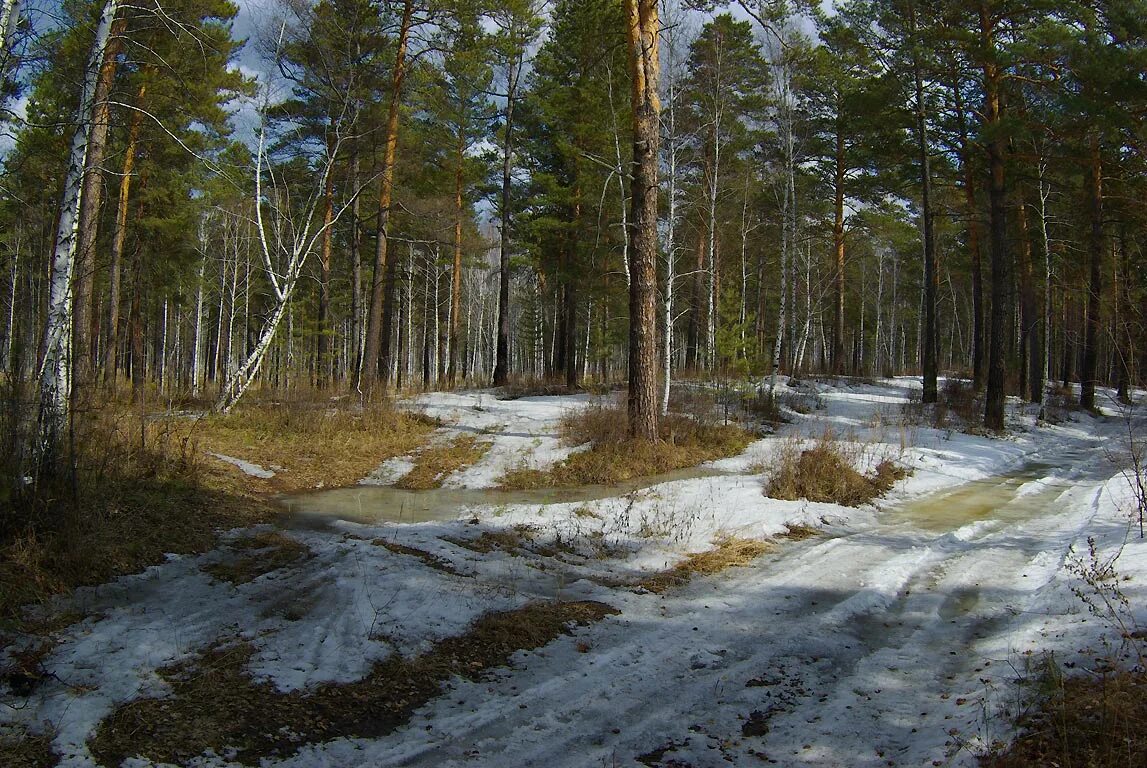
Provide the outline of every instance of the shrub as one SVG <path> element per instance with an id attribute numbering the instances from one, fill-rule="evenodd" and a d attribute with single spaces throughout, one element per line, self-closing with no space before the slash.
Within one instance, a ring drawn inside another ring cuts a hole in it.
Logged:
<path id="1" fill-rule="evenodd" d="M 501 480 L 502 487 L 510 489 L 588 485 L 612 485 L 636 478 L 664 473 L 739 453 L 749 444 L 751 437 L 739 426 L 711 424 L 676 413 L 670 413 L 659 420 L 660 440 L 653 442 L 629 440 L 627 428 L 627 416 L 624 405 L 603 401 L 566 416 L 560 425 L 563 438 L 571 445 L 591 444 L 590 449 L 575 453 L 548 471 L 520 468 L 508 471 Z"/>
<path id="2" fill-rule="evenodd" d="M 861 457 L 855 452 L 850 452 L 827 430 L 812 448 L 802 450 L 800 441 L 791 439 L 781 445 L 778 464 L 769 482 L 766 493 L 769 497 L 786 500 L 806 499 L 810 501 L 833 503 L 849 506 L 859 506 L 875 499 L 888 492 L 898 480 L 906 476 L 904 469 L 888 459 L 880 461 L 873 472 L 865 475 L 856 468 Z"/>

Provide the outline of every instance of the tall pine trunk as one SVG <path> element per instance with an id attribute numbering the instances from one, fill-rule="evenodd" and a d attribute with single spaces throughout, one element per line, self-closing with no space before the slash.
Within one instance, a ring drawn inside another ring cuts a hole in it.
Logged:
<path id="1" fill-rule="evenodd" d="M 374 271 L 372 282 L 369 313 L 362 365 L 359 382 L 364 394 L 369 396 L 381 373 L 382 384 L 385 389 L 391 367 L 391 337 L 394 325 L 394 288 L 396 273 L 396 261 L 387 259 L 387 234 L 392 198 L 402 90 L 407 68 L 406 52 L 413 13 L 413 0 L 406 0 L 400 27 L 395 62 L 391 80 L 390 100 L 384 142 L 384 152 L 380 190 Z"/>
<path id="2" fill-rule="evenodd" d="M 79 214 L 75 288 L 75 311 L 73 325 L 76 377 L 81 384 L 90 378 L 94 363 L 93 296 L 96 268 L 95 252 L 99 218 L 103 196 L 103 164 L 105 159 L 110 121 L 110 96 L 118 66 L 118 55 L 122 48 L 126 19 L 120 17 L 113 23 L 96 82 L 95 101 Z"/>
<path id="3" fill-rule="evenodd" d="M 625 0 L 630 53 L 634 135 L 631 198 L 632 207 L 630 309 L 628 414 L 630 437 L 651 442 L 658 437 L 658 417 L 656 359 L 656 263 L 658 248 L 657 222 L 659 113 L 659 37 L 657 0 Z"/>
<path id="4" fill-rule="evenodd" d="M 119 192 L 109 265 L 108 325 L 105 333 L 104 354 L 104 383 L 113 383 L 116 377 L 120 336 L 120 304 L 123 256 L 126 239 L 129 203 L 138 143 L 143 115 L 142 110 L 146 95 L 146 82 L 140 86 L 136 100 L 137 109 L 132 116 L 120 179 Z"/>
<path id="5" fill-rule="evenodd" d="M 1003 74 L 998 64 L 990 58 L 982 64 L 985 93 L 984 113 L 985 127 L 989 133 L 988 152 L 990 178 L 989 195 L 989 225 L 992 286 L 991 291 L 992 304 L 989 332 L 989 351 L 985 417 L 985 426 L 998 432 L 1005 428 L 1005 363 L 1004 344 L 1006 340 L 1005 318 L 1010 284 L 1010 259 L 1007 246 L 1005 167 L 1005 139 L 1000 135 L 1002 86 Z M 986 50 L 994 49 L 995 27 L 986 4 L 980 3 L 980 37 Z"/>
<path id="6" fill-rule="evenodd" d="M 521 61 L 519 51 L 510 56 L 507 78 L 507 95 L 503 144 L 503 156 L 499 244 L 499 287 L 498 300 L 496 354 L 493 382 L 494 386 L 503 386 L 508 383 L 510 368 L 510 253 L 511 195 L 513 160 L 513 123 L 516 91 Z"/>

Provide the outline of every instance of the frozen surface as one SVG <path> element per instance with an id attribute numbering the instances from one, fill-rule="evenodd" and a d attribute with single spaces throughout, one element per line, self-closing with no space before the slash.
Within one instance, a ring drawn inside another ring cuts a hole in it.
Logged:
<path id="1" fill-rule="evenodd" d="M 203 568 L 233 555 L 225 547 L 198 557 L 180 558 L 71 598 L 90 617 L 66 629 L 46 663 L 56 677 L 17 707 L 0 707 L 0 721 L 52 732 L 66 765 L 92 765 L 85 743 L 97 723 L 124 700 L 165 691 L 156 669 L 229 639 L 245 638 L 257 648 L 249 673 L 283 690 L 357 679 L 379 658 L 421 653 L 439 639 L 460 634 L 479 615 L 543 599 L 597 599 L 622 612 L 534 651 L 517 653 L 511 666 L 480 682 L 455 680 L 399 730 L 382 738 L 310 745 L 276 765 L 556 766 L 682 764 L 700 767 L 753 764 L 762 756 L 787 766 L 968 765 L 984 745 L 1011 734 L 1003 709 L 1013 702 L 1017 672 L 1044 650 L 1089 669 L 1114 631 L 1071 593 L 1091 536 L 1101 557 L 1112 557 L 1131 606 L 1146 605 L 1147 547 L 1129 529 L 1133 499 L 1120 462 L 1128 425 L 1111 406 L 1098 418 L 1081 413 L 1050 426 L 1017 407 L 1004 440 L 901 424 L 900 410 L 917 383 L 895 380 L 863 385 L 807 383 L 824 406 L 730 459 L 712 463 L 699 473 L 618 495 L 547 503 L 465 504 L 451 516 L 408 525 L 358 515 L 353 523 L 330 510 L 285 521 L 285 532 L 308 548 L 311 556 L 238 586 L 215 580 Z M 508 467 L 553 465 L 574 449 L 558 439 L 562 414 L 592 402 L 588 397 L 497 400 L 489 393 L 450 393 L 421 397 L 414 405 L 443 420 L 443 435 L 480 434 L 494 444 L 481 462 L 449 478 L 444 493 L 491 487 Z M 814 441 L 828 428 L 867 463 L 890 457 L 915 470 L 880 505 L 860 508 L 767 499 L 761 489 L 784 441 Z M 797 524 L 822 528 L 821 536 L 785 542 L 747 567 L 732 569 L 656 595 L 634 586 L 638 580 L 728 536 L 771 539 Z M 516 534 L 522 547 L 481 552 L 465 544 L 484 534 Z M 375 482 L 393 481 L 407 459 L 398 459 Z M 420 549 L 448 571 L 396 549 Z M 202 765 L 227 764 L 208 755 Z"/>

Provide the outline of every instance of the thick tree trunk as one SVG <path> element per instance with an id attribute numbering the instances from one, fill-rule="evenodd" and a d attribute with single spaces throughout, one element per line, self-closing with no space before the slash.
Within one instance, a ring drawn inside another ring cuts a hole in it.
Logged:
<path id="1" fill-rule="evenodd" d="M 142 109 L 146 95 L 146 83 L 140 86 L 136 100 L 137 110 L 132 113 L 119 188 L 119 195 L 109 263 L 108 325 L 105 333 L 104 354 L 104 380 L 106 384 L 114 383 L 116 376 L 120 338 L 119 328 L 123 254 L 126 240 L 129 203 L 138 143 L 142 122 Z"/>
<path id="2" fill-rule="evenodd" d="M 114 82 L 127 19 L 120 17 L 113 23 L 96 82 L 95 100 L 79 215 L 75 287 L 75 312 L 73 322 L 73 341 L 75 353 L 75 371 L 78 382 L 82 384 L 90 379 L 94 363 L 93 312 L 93 290 L 96 270 L 95 255 L 99 216 L 103 197 L 103 169 L 110 123 L 110 109 L 109 98 Z"/>
<path id="3" fill-rule="evenodd" d="M 398 37 L 395 65 L 392 73 L 390 99 L 384 143 L 375 258 L 366 338 L 359 382 L 361 392 L 369 397 L 380 375 L 384 390 L 391 372 L 391 337 L 393 330 L 396 261 L 387 259 L 387 234 L 392 198 L 402 90 L 407 68 L 406 52 L 413 13 L 413 0 L 406 0 Z"/>
<path id="4" fill-rule="evenodd" d="M 1086 178 L 1089 220 L 1088 252 L 1090 272 L 1086 319 L 1080 402 L 1081 408 L 1092 409 L 1096 408 L 1096 392 L 1098 372 L 1101 300 L 1103 287 L 1102 283 L 1103 239 L 1103 198 L 1101 149 L 1098 133 L 1093 131 L 1090 138 L 1088 174 Z"/>
<path id="5" fill-rule="evenodd" d="M 634 137 L 631 203 L 632 207 L 629 362 L 629 383 L 628 408 L 630 437 L 653 442 L 658 436 L 658 416 L 656 358 L 656 263 L 658 248 L 657 222 L 659 113 L 659 37 L 657 0 L 626 0 L 626 10 L 631 67 Z"/>
<path id="6" fill-rule="evenodd" d="M 923 372 L 923 403 L 936 403 L 938 398 L 938 361 L 939 357 L 937 305 L 939 284 L 935 244 L 934 215 L 931 199 L 932 189 L 926 107 L 920 61 L 919 44 L 915 38 L 916 32 L 915 2 L 909 4 L 909 18 L 913 39 L 913 61 L 916 109 L 916 135 L 921 177 L 921 196 L 924 248 L 924 323 L 922 364 Z"/>
<path id="7" fill-rule="evenodd" d="M 119 0 L 108 0 L 103 10 L 87 63 L 72 142 L 51 263 L 47 318 L 44 326 L 39 381 L 38 437 L 34 453 L 38 476 L 54 474 L 67 424 L 73 383 L 72 336 L 73 285 L 83 184 L 96 103 L 97 82 L 114 21 L 119 9 Z"/>
<path id="8" fill-rule="evenodd" d="M 1005 167 L 1005 139 L 997 134 L 988 140 L 988 155 L 990 176 L 989 197 L 989 217 L 991 272 L 992 278 L 991 295 L 992 301 L 989 334 L 989 352 L 985 418 L 985 427 L 1000 432 L 1005 428 L 1005 319 L 1010 282 L 1010 262 L 1007 245 Z M 983 65 L 985 92 L 984 119 L 988 130 L 998 132 L 1001 116 L 1002 71 L 994 60 L 988 60 Z M 994 49 L 995 30 L 986 4 L 980 3 L 980 21 L 982 42 L 987 50 Z"/>

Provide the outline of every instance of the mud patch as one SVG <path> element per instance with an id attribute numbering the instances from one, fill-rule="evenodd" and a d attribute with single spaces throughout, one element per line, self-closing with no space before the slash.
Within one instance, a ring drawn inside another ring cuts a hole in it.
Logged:
<path id="1" fill-rule="evenodd" d="M 464 635 L 444 640 L 427 653 L 411 659 L 392 657 L 375 665 L 365 679 L 349 684 L 325 684 L 308 691 L 279 692 L 274 687 L 254 682 L 245 670 L 254 648 L 244 642 L 215 648 L 195 659 L 159 671 L 173 688 L 168 698 L 136 700 L 123 705 L 101 723 L 90 745 L 93 754 L 104 765 L 118 765 L 130 756 L 158 762 L 182 764 L 210 750 L 244 765 L 257 765 L 262 758 L 289 756 L 302 746 L 341 738 L 377 738 L 406 723 L 414 711 L 439 694 L 441 683 L 457 675 L 472 680 L 481 679 L 488 670 L 508 664 L 514 652 L 541 647 L 570 630 L 571 625 L 589 625 L 619 611 L 600 602 L 581 602 L 532 604 L 513 611 L 488 614 L 476 622 Z"/>

